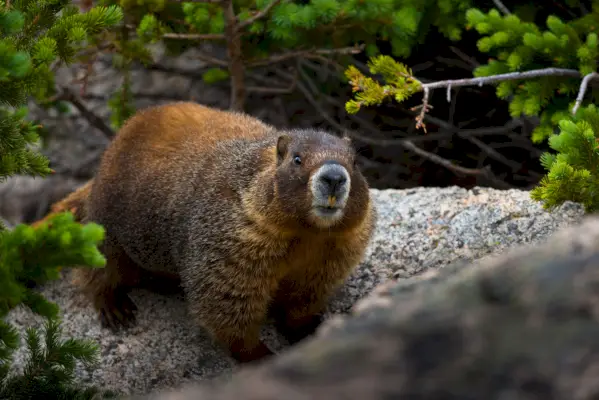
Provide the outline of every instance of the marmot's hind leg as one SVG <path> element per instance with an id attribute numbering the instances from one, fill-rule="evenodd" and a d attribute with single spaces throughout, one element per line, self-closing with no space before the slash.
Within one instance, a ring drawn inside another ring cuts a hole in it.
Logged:
<path id="1" fill-rule="evenodd" d="M 138 286 L 141 280 L 141 269 L 126 253 L 123 248 L 106 236 L 105 241 L 98 247 L 107 259 L 106 265 L 102 268 L 77 268 L 73 270 L 74 283 L 80 287 L 85 295 L 89 297 L 99 316 L 102 326 L 114 330 L 132 326 L 135 322 L 135 312 L 137 308 L 128 295 L 129 290 L 133 287 Z"/>
<path id="2" fill-rule="evenodd" d="M 137 283 L 138 287 L 163 295 L 170 295 L 183 293 L 183 289 L 181 285 L 181 280 L 178 274 L 168 272 L 143 269 L 143 274 L 142 272 Z"/>

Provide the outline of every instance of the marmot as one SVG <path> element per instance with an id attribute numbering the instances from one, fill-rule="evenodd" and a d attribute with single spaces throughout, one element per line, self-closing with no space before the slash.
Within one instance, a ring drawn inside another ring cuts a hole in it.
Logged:
<path id="1" fill-rule="evenodd" d="M 320 130 L 308 129 L 279 130 L 244 113 L 218 110 L 187 101 L 142 109 L 125 123 L 104 153 L 94 179 L 53 208 L 54 212 L 75 207 L 77 217 L 83 222 L 96 222 L 104 226 L 106 235 L 100 249 L 108 260 L 103 269 L 75 269 L 79 284 L 92 301 L 104 326 L 115 329 L 133 322 L 135 306 L 126 293 L 153 272 L 180 280 L 192 317 L 240 362 L 253 361 L 274 353 L 259 339 L 261 327 L 268 317 L 273 315 L 277 329 L 293 344 L 315 330 L 329 298 L 361 261 L 373 232 L 376 214 L 367 183 L 356 164 L 356 155 L 349 140 Z"/>

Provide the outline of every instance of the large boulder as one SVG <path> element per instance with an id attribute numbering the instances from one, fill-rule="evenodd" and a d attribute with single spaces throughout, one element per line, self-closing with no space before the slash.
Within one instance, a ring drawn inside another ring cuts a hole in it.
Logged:
<path id="1" fill-rule="evenodd" d="M 329 400 L 440 399 L 448 400 L 485 399 L 591 400 L 599 397 L 599 219 L 594 217 L 573 228 L 562 231 L 545 244 L 486 259 L 473 265 L 459 263 L 425 277 L 386 284 L 358 305 L 353 315 L 322 327 L 313 338 L 260 365 L 248 368 L 233 376 L 230 382 L 198 387 L 143 397 L 158 400 L 280 400 L 325 399 Z"/>

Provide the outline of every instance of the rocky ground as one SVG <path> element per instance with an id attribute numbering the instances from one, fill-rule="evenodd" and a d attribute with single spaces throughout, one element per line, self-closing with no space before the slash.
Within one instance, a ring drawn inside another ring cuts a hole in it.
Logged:
<path id="1" fill-rule="evenodd" d="M 502 191 L 479 188 L 469 191 L 458 188 L 402 190 L 372 190 L 379 214 L 377 230 L 365 260 L 330 305 L 331 314 L 347 313 L 355 302 L 369 293 L 380 284 L 397 279 L 401 282 L 419 284 L 415 277 L 441 269 L 454 261 L 469 261 L 503 253 L 508 249 L 522 245 L 543 243 L 558 229 L 579 222 L 583 213 L 579 206 L 569 203 L 552 212 L 544 211 L 538 203 L 531 201 L 527 192 L 514 190 Z M 65 335 L 95 339 L 101 344 L 102 365 L 92 373 L 80 370 L 78 379 L 129 394 L 142 394 L 170 388 L 219 376 L 226 377 L 238 367 L 199 330 L 192 326 L 186 314 L 185 304 L 179 296 L 170 297 L 139 291 L 133 293 L 133 297 L 139 308 L 138 325 L 126 333 L 114 334 L 100 328 L 96 317 L 69 284 L 68 278 L 44 288 L 44 295 L 58 303 L 63 313 Z M 25 310 L 17 309 L 8 316 L 21 330 L 40 321 Z M 267 342 L 275 350 L 286 352 L 286 346 L 268 326 L 263 332 Z M 17 364 L 22 363 L 23 353 L 18 353 Z M 450 271 L 459 270 L 456 265 Z"/>

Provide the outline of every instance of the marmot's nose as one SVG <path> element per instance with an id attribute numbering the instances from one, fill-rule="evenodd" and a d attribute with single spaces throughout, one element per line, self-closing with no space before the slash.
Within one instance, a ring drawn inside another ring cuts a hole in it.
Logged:
<path id="1" fill-rule="evenodd" d="M 332 193 L 336 193 L 341 186 L 345 184 L 347 180 L 345 174 L 334 170 L 332 170 L 325 173 L 320 176 L 320 180 L 327 186 Z"/>

